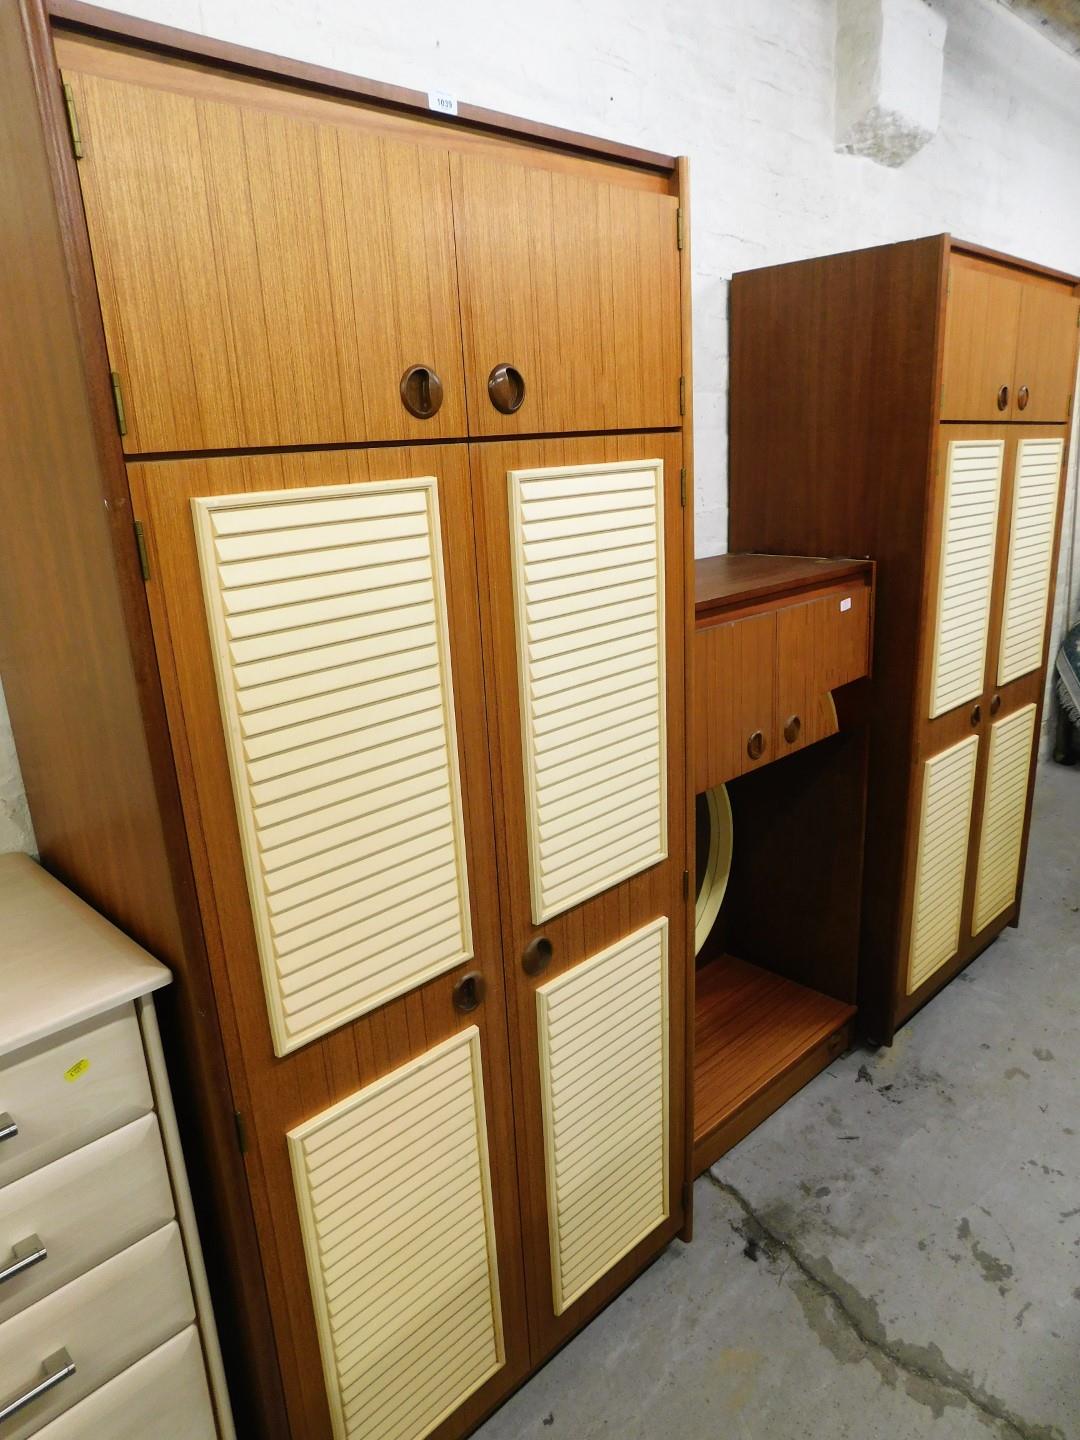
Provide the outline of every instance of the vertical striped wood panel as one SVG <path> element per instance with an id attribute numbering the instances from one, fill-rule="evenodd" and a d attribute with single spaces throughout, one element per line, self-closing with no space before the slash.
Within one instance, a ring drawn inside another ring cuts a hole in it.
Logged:
<path id="1" fill-rule="evenodd" d="M 959 942 L 978 744 L 978 735 L 972 735 L 925 761 L 919 831 L 907 989 L 909 995 L 956 953 Z"/>
<path id="2" fill-rule="evenodd" d="M 980 839 L 972 933 L 976 934 L 1010 906 L 1015 898 L 1018 880 L 1032 751 L 1036 706 L 1031 703 L 993 724 L 990 731 L 986 794 Z"/>
<path id="3" fill-rule="evenodd" d="M 1003 441 L 962 440 L 949 443 L 946 478 L 931 691 L 930 718 L 934 718 L 979 695 L 983 687 L 1004 445 Z"/>
<path id="4" fill-rule="evenodd" d="M 532 907 L 537 924 L 658 862 L 667 855 L 664 644 L 663 469 L 661 461 L 632 461 L 588 466 L 510 472 L 509 483 Z"/>
<path id="5" fill-rule="evenodd" d="M 1020 440 L 1017 451 L 1002 635 L 998 664 L 998 685 L 1003 685 L 1041 666 L 1043 659 L 1054 535 L 1064 444 L 1063 438 Z"/>
<path id="6" fill-rule="evenodd" d="M 471 954 L 467 875 L 435 479 L 428 478 L 203 498 L 192 500 L 203 585 L 242 844 L 275 1050 L 283 1054 L 457 965 Z"/>
<path id="7" fill-rule="evenodd" d="M 667 1188 L 668 1106 L 667 1005 L 668 920 L 661 917 L 537 989 L 537 1003 L 554 1307 L 559 1315 L 669 1214 Z"/>
<path id="8" fill-rule="evenodd" d="M 288 1133 L 288 1139 L 335 1436 L 335 1440 L 421 1440 L 504 1364 L 504 1354 L 486 1132 L 479 1030 L 474 1025 Z"/>

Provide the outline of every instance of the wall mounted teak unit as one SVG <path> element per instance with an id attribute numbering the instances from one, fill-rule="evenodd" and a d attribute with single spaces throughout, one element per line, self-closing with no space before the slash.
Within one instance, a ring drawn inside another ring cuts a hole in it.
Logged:
<path id="1" fill-rule="evenodd" d="M 1080 292 L 1076 278 L 941 235 L 920 240 L 739 274 L 732 284 L 731 539 L 740 548 L 874 554 L 878 566 L 862 970 L 864 1024 L 881 1041 L 1018 916 L 1040 720 L 1077 356 Z"/>
<path id="2" fill-rule="evenodd" d="M 691 821 L 685 728 L 685 637 L 692 604 L 685 166 L 680 162 L 462 106 L 455 122 L 432 116 L 422 96 L 57 0 L 0 2 L 0 199 L 6 215 L 0 301 L 7 364 L 0 407 L 5 525 L 0 543 L 0 662 L 43 862 L 174 969 L 165 1027 L 241 1430 L 276 1440 L 453 1440 L 469 1430 L 679 1233 L 688 1234 L 686 885 Z"/>
<path id="3" fill-rule="evenodd" d="M 693 637 L 691 726 L 697 833 L 693 1172 L 705 1169 L 830 1062 L 849 1042 L 855 1017 L 865 794 L 866 739 L 863 715 L 872 633 L 874 568 L 872 562 L 753 554 L 730 554 L 696 561 L 696 624 Z"/>

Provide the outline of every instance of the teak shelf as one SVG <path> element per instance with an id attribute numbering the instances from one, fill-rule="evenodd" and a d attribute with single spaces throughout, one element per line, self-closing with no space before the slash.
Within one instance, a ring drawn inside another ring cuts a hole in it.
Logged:
<path id="1" fill-rule="evenodd" d="M 699 1174 L 773 1112 L 848 1046 L 854 1031 L 865 801 L 866 735 L 861 716 L 870 655 L 874 566 L 870 561 L 735 553 L 697 561 L 693 676 L 693 770 L 698 796 L 723 785 L 729 803 L 709 805 L 710 825 L 731 814 L 730 862 L 717 918 L 698 948 L 695 992 L 693 1171 Z"/>

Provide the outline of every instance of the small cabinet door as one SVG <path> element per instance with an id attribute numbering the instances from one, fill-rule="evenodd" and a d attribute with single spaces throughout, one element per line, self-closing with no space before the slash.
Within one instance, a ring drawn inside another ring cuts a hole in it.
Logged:
<path id="1" fill-rule="evenodd" d="M 683 657 L 684 630 L 683 511 L 679 501 L 680 440 L 676 434 L 473 446 L 474 481 L 483 506 L 483 572 L 504 854 L 504 949 L 516 1069 L 515 1092 L 521 1160 L 524 1245 L 535 1362 L 584 1322 L 680 1228 L 685 1167 L 685 1068 L 686 840 Z"/>
<path id="2" fill-rule="evenodd" d="M 1012 417 L 1027 422 L 1069 422 L 1076 377 L 1078 340 L 1080 336 L 1080 299 L 1063 288 L 1030 283 L 1023 285 L 1015 368 L 1015 392 L 1012 398 Z"/>
<path id="3" fill-rule="evenodd" d="M 209 957 L 248 1142 L 247 1164 L 292 1433 L 299 1438 L 407 1435 L 390 1400 L 422 1430 L 452 1411 L 464 1433 L 521 1380 L 528 1363 L 518 1197 L 471 490 L 464 446 L 298 453 L 141 463 L 130 467 L 135 513 L 144 526 L 150 573 L 147 590 Z M 428 1289 L 446 1301 L 449 1329 L 416 1296 Z M 391 1150 L 380 1149 L 379 1114 L 388 1120 Z M 406 1134 L 397 1114 L 408 1113 L 417 1127 Z"/>
<path id="4" fill-rule="evenodd" d="M 422 132 L 387 133 L 359 106 L 64 39 L 58 50 L 79 116 L 84 152 L 79 169 L 109 353 L 124 408 L 128 454 L 384 440 L 431 439 L 464 434 L 465 422 L 448 151 Z"/>
<path id="5" fill-rule="evenodd" d="M 772 611 L 732 621 L 699 625 L 693 633 L 694 787 L 696 795 L 778 758 L 777 723 L 777 614 Z"/>
<path id="6" fill-rule="evenodd" d="M 1011 418 L 1014 396 L 1014 373 L 1023 286 L 1019 280 L 982 262 L 973 262 L 954 257 L 950 262 L 940 410 L 941 420 L 1006 420 Z"/>
<path id="7" fill-rule="evenodd" d="M 455 154 L 452 161 L 455 226 L 461 287 L 470 434 L 485 435 L 675 427 L 680 423 L 679 264 L 675 197 L 648 179 L 583 165 L 579 172 L 544 168 L 533 159 L 518 163 L 474 154 Z"/>
<path id="8" fill-rule="evenodd" d="M 781 757 L 835 734 L 839 727 L 832 691 L 867 674 L 869 662 L 870 587 L 860 582 L 801 603 L 782 607 L 776 612 L 777 678 L 775 733 L 776 755 Z"/>

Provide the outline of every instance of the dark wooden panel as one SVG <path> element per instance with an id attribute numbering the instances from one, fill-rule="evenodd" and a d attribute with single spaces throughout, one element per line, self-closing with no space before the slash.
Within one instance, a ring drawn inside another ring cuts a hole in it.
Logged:
<path id="1" fill-rule="evenodd" d="M 6 520 L 0 531 L 0 663 L 42 860 L 52 872 L 173 968 L 177 982 L 161 1008 L 176 1096 L 215 1294 L 240 1422 L 267 1436 L 285 1435 L 247 1189 L 233 1124 L 234 1106 L 191 891 L 162 705 L 134 544 L 131 515 L 61 93 L 44 12 L 38 4 L 7 1 L 0 9 L 0 207 L 4 215 L 0 296 L 0 495 Z M 258 1386 L 240 1362 L 241 1355 L 261 1357 Z"/>
<path id="2" fill-rule="evenodd" d="M 743 603 L 754 603 L 800 593 L 812 588 L 859 577 L 868 578 L 873 567 L 864 560 L 840 559 L 836 560 L 806 556 L 747 553 L 728 553 L 699 559 L 695 563 L 695 616 L 700 620 L 720 609 Z"/>

